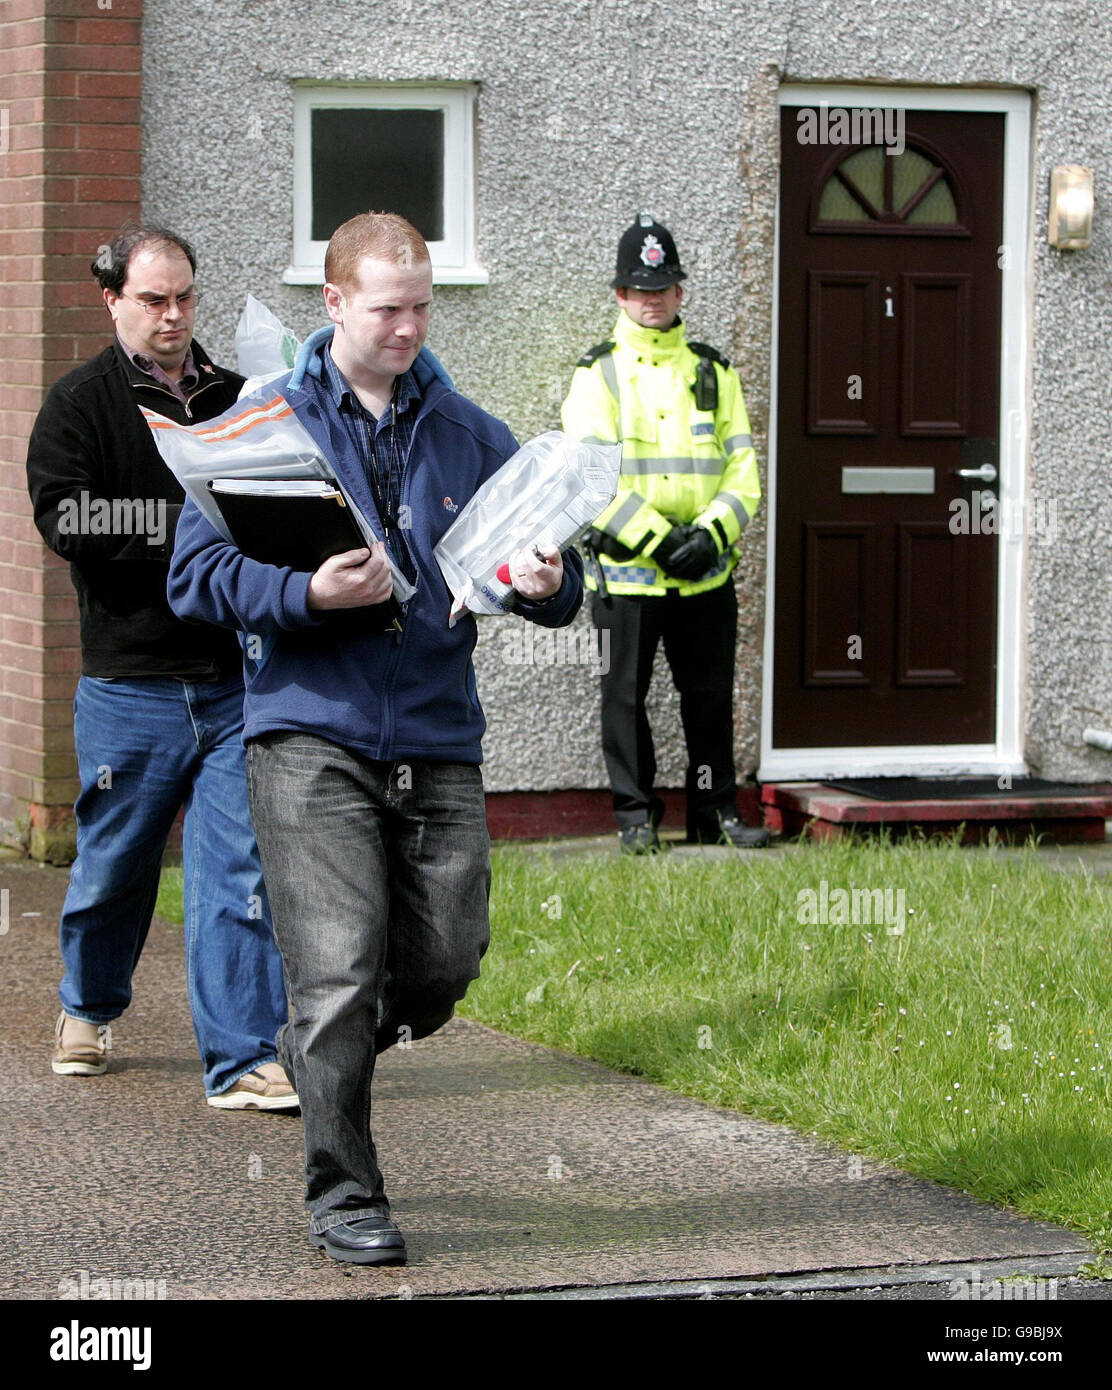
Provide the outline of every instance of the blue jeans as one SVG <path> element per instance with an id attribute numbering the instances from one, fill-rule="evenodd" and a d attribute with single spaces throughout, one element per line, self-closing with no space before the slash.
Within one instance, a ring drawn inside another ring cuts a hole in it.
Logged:
<path id="1" fill-rule="evenodd" d="M 251 741 L 247 754 L 250 801 L 289 985 L 292 1017 L 280 1040 L 281 1055 L 295 1075 L 303 1116 L 310 1229 L 315 1235 L 341 1222 L 390 1212 L 371 1132 L 371 1084 L 376 1056 L 390 1046 L 427 1035 L 446 1022 L 478 971 L 488 941 L 489 847 L 481 773 L 475 764 L 418 761 L 375 762 L 309 733 L 275 733 Z"/>
<path id="2" fill-rule="evenodd" d="M 247 804 L 242 726 L 243 684 L 239 681 L 189 683 L 169 678 L 106 680 L 82 677 L 75 698 L 75 742 L 82 790 L 76 805 L 77 853 L 61 918 L 61 948 L 65 971 L 59 994 L 67 1015 L 101 1025 L 117 1018 L 130 1004 L 132 975 L 147 936 L 157 896 L 162 856 L 174 818 L 184 802 L 183 851 L 186 965 L 190 1008 L 208 1095 L 218 1094 L 262 1062 L 276 1059 L 276 1034 L 287 1018 L 284 982 Z"/>

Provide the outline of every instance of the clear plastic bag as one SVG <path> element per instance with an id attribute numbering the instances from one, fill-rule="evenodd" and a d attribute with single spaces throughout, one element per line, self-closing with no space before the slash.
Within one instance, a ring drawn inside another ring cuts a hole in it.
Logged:
<path id="1" fill-rule="evenodd" d="M 484 615 L 505 614 L 513 605 L 515 591 L 496 574 L 514 551 L 542 538 L 564 549 L 593 522 L 616 494 L 623 452 L 620 444 L 609 445 L 578 442 L 560 431 L 550 431 L 527 442 L 474 494 L 434 550 L 440 569 L 454 598 L 448 625 L 453 625 L 465 609 Z"/>
<path id="2" fill-rule="evenodd" d="M 248 293 L 244 309 L 236 327 L 235 340 L 239 373 L 249 379 L 244 392 L 252 392 L 267 381 L 275 378 L 293 367 L 300 342 L 262 302 Z"/>
<path id="3" fill-rule="evenodd" d="M 369 546 L 376 539 L 374 531 L 283 396 L 265 387 L 241 398 L 221 415 L 195 426 L 183 426 L 140 406 L 163 460 L 218 533 L 230 542 L 232 538 L 206 483 L 217 478 L 317 479 L 336 484 Z M 416 590 L 391 560 L 395 598 L 405 602 Z"/>

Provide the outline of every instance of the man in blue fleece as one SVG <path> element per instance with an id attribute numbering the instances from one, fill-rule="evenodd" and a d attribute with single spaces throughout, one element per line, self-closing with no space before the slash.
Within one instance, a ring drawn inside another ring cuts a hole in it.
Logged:
<path id="1" fill-rule="evenodd" d="M 445 1022 L 477 973 L 488 939 L 489 846 L 479 765 L 484 728 L 471 659 L 477 633 L 471 616 L 448 628 L 450 597 L 432 551 L 460 508 L 517 448 L 509 429 L 450 388 L 433 356 L 424 350 L 433 271 L 417 229 L 393 214 L 364 214 L 339 227 L 328 246 L 324 298 L 331 325 L 307 340 L 292 373 L 274 384 L 327 457 L 380 538 L 372 547 L 333 557 L 312 574 L 253 562 L 220 537 L 191 502 L 179 525 L 168 593 L 177 614 L 247 632 L 245 729 L 251 809 L 294 1012 L 279 1047 L 292 1068 L 303 1111 L 311 1241 L 336 1259 L 365 1264 L 404 1264 L 406 1245 L 391 1218 L 370 1129 L 372 1077 L 376 1055 L 391 1045 L 429 1034 Z M 582 571 L 576 552 L 528 548 L 509 557 L 518 613 L 546 627 L 567 625 L 582 603 Z M 387 553 L 416 586 L 400 630 L 363 635 L 335 613 L 382 603 L 392 592 Z"/>

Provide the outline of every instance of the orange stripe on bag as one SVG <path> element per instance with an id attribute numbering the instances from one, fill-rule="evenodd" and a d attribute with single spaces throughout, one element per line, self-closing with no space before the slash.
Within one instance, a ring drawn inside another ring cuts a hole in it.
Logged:
<path id="1" fill-rule="evenodd" d="M 195 436 L 209 441 L 236 438 L 256 426 L 287 418 L 293 415 L 292 407 L 280 396 L 263 405 L 254 406 L 239 415 L 230 418 L 217 427 L 204 430 L 191 429 Z M 190 427 L 168 420 L 145 407 L 139 407 L 150 428 L 155 429 L 189 429 Z"/>

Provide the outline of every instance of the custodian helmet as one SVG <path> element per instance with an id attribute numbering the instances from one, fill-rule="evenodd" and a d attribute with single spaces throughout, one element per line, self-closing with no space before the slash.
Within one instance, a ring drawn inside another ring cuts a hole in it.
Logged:
<path id="1" fill-rule="evenodd" d="M 642 212 L 635 223 L 623 233 L 618 245 L 616 273 L 611 283 L 612 288 L 629 287 L 650 291 L 665 288 L 686 278 L 686 274 L 681 267 L 674 240 L 668 230 L 652 218 L 648 213 Z"/>

